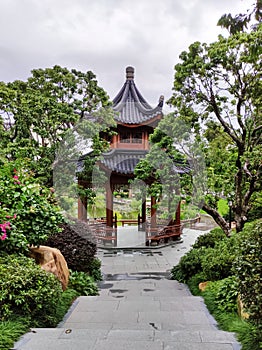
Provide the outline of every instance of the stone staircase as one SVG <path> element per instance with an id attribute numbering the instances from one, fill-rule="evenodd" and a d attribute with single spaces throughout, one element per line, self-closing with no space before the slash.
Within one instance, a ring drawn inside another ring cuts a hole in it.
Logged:
<path id="1" fill-rule="evenodd" d="M 167 279 L 165 275 L 150 273 L 140 274 L 114 275 L 107 276 L 100 286 L 100 296 L 81 297 L 77 299 L 58 328 L 52 329 L 34 329 L 21 338 L 12 349 L 21 350 L 112 350 L 191 350 L 239 350 L 240 346 L 232 333 L 225 332 L 218 329 L 215 321 L 209 313 L 201 297 L 192 296 L 187 287 L 175 281 Z"/>

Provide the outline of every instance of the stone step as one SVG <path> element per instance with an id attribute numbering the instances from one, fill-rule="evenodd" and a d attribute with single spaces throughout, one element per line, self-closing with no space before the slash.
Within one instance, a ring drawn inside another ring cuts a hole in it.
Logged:
<path id="1" fill-rule="evenodd" d="M 159 330 L 151 325 L 148 330 L 144 324 L 140 329 L 73 329 L 69 328 L 43 329 L 32 329 L 32 332 L 28 333 L 15 345 L 13 349 L 18 350 L 58 350 L 63 349 L 67 350 L 77 349 L 108 350 L 111 346 L 115 349 L 158 349 L 162 349 L 207 350 L 235 350 L 239 348 L 232 333 L 225 332 L 217 330 L 195 330 L 191 329 L 183 330 Z"/>

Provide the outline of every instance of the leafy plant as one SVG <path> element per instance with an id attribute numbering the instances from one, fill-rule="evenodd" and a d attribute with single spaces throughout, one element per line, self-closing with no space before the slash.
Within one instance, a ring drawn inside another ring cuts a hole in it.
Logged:
<path id="1" fill-rule="evenodd" d="M 222 229 L 220 228 L 214 228 L 209 232 L 203 235 L 200 235 L 195 242 L 192 247 L 196 249 L 200 248 L 201 247 L 205 247 L 214 248 L 216 244 L 222 240 L 225 240 L 226 238 L 226 237 Z"/>
<path id="2" fill-rule="evenodd" d="M 205 252 L 206 254 L 206 249 L 204 248 L 200 248 L 198 249 L 192 249 L 188 252 L 182 257 L 181 258 L 178 265 L 174 267 L 173 268 L 171 272 L 172 276 L 172 279 L 175 279 L 181 282 L 186 282 L 193 276 L 198 273 L 202 271 L 202 262 L 201 257 Z"/>
<path id="3" fill-rule="evenodd" d="M 262 263 L 261 259 L 262 253 L 262 221 L 258 221 L 251 224 L 247 224 L 244 230 L 241 234 L 237 258 L 234 265 L 234 270 L 237 276 L 240 294 L 242 300 L 250 316 L 250 318 L 254 323 L 258 325 L 262 334 L 262 283 L 261 279 Z"/>
<path id="4" fill-rule="evenodd" d="M 64 221 L 58 207 L 53 203 L 55 202 L 52 191 L 36 183 L 33 173 L 27 170 L 27 163 L 23 161 L 8 162 L 4 161 L 0 163 L 0 196 L 1 200 L 0 209 L 0 223 L 2 230 L 2 237 L 0 241 L 0 250 L 10 253 L 19 252 L 25 253 L 28 249 L 28 245 L 39 245 L 43 243 L 51 233 L 60 232 L 59 224 Z M 5 225 L 6 232 L 3 231 L 3 225 Z M 7 222 L 10 225 L 6 226 Z"/>
<path id="5" fill-rule="evenodd" d="M 62 291 L 61 285 L 57 278 L 54 275 L 43 270 L 37 265 L 33 259 L 24 256 L 8 255 L 0 256 L 0 279 L 1 283 L 0 288 L 0 320 L 7 320 L 14 315 L 18 315 L 25 316 L 30 319 L 34 319 L 38 320 L 40 324 L 47 326 L 51 326 L 55 324 L 56 316 L 56 307 L 57 301 L 61 297 Z"/>
<path id="6" fill-rule="evenodd" d="M 60 250 L 64 257 L 67 262 L 69 269 L 76 271 L 82 271 L 87 273 L 90 275 L 94 275 L 98 274 L 100 267 L 99 263 L 95 261 L 95 256 L 97 249 L 95 240 L 87 223 L 75 220 L 70 223 L 65 223 L 61 225 L 62 230 L 63 231 L 49 237 L 45 244 L 49 246 L 54 247 Z"/>
<path id="7" fill-rule="evenodd" d="M 92 277 L 88 275 L 84 272 L 75 271 L 71 271 L 70 275 L 69 284 L 69 288 L 73 289 L 79 293 L 79 295 L 86 295 L 86 296 L 90 295 L 95 296 L 93 295 L 98 295 L 98 288 L 94 281 Z"/>
<path id="8" fill-rule="evenodd" d="M 10 349 L 12 348 L 14 343 L 17 339 L 28 331 L 30 327 L 30 323 L 28 319 L 24 318 L 17 318 L 19 319 L 0 322 L 0 335 L 1 333 L 0 341 L 0 349 Z"/>
<path id="9" fill-rule="evenodd" d="M 207 280 L 213 281 L 222 279 L 232 275 L 233 274 L 232 269 L 233 263 L 236 258 L 236 245 L 233 237 L 223 240 L 219 243 L 213 248 L 207 248 L 204 252 L 201 257 L 201 266 L 205 275 Z"/>

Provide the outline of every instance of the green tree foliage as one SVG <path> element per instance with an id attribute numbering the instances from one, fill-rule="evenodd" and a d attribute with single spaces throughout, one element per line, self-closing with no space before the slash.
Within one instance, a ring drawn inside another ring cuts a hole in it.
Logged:
<path id="1" fill-rule="evenodd" d="M 207 181 L 207 188 L 202 192 L 206 194 L 202 199 L 203 209 L 214 218 L 217 223 L 228 233 L 228 225 L 218 212 L 217 207 L 218 199 L 223 197 L 230 198 L 233 202 L 233 210 L 236 223 L 237 231 L 241 231 L 247 218 L 256 193 L 261 191 L 261 176 L 262 126 L 261 122 L 262 88 L 261 70 L 262 60 L 262 28 L 259 24 L 256 29 L 248 33 L 239 32 L 226 38 L 219 36 L 217 41 L 208 45 L 197 42 L 193 43 L 188 50 L 181 53 L 180 58 L 181 62 L 175 66 L 175 73 L 173 95 L 168 103 L 175 108 L 175 115 L 180 124 L 187 123 L 201 146 L 206 162 L 208 176 Z M 171 127 L 169 120 L 166 128 Z M 202 186 L 200 181 L 198 187 Z"/>
<path id="2" fill-rule="evenodd" d="M 241 13 L 233 17 L 231 14 L 225 14 L 219 19 L 218 24 L 220 26 L 226 28 L 229 32 L 230 34 L 234 34 L 248 29 L 248 27 L 250 24 L 251 20 L 258 22 L 254 24 L 251 26 L 254 30 L 258 25 L 258 23 L 260 23 L 262 19 L 262 1 L 260 0 L 256 0 L 254 7 L 243 14 Z"/>
<path id="3" fill-rule="evenodd" d="M 70 70 L 55 65 L 53 68 L 32 70 L 32 76 L 25 81 L 16 81 L 8 83 L 0 82 L 0 106 L 1 116 L 0 120 L 1 152 L 10 160 L 21 158 L 27 158 L 31 160 L 31 168 L 42 181 L 50 185 L 52 181 L 51 165 L 55 158 L 55 153 L 59 144 L 65 137 L 68 130 L 73 128 L 79 121 L 89 118 L 92 113 L 92 120 L 86 123 L 82 130 L 94 130 L 98 124 L 100 132 L 110 119 L 110 112 L 106 113 L 102 111 L 110 106 L 107 93 L 98 85 L 95 75 L 90 71 L 83 73 L 74 69 Z M 80 128 L 78 125 L 78 133 Z"/>

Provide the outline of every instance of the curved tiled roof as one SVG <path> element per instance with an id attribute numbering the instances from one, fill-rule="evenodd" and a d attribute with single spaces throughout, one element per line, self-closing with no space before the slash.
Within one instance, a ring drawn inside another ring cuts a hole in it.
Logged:
<path id="1" fill-rule="evenodd" d="M 119 174 L 123 174 L 127 175 L 134 174 L 134 170 L 139 161 L 145 157 L 148 152 L 147 150 L 135 150 L 117 149 L 113 149 L 108 152 L 102 154 L 102 158 L 100 161 L 106 168 L 114 172 Z M 189 164 L 177 161 L 178 160 L 173 160 L 173 171 L 178 174 L 182 174 L 190 172 L 191 169 Z"/>
<path id="2" fill-rule="evenodd" d="M 143 150 L 132 150 L 134 151 L 126 150 L 114 149 L 106 153 L 103 153 L 102 158 L 100 161 L 105 167 L 112 171 L 120 174 L 124 174 L 129 175 L 134 173 L 134 170 L 139 161 L 144 158 L 147 153 L 147 151 Z"/>
<path id="3" fill-rule="evenodd" d="M 113 100 L 113 110 L 117 113 L 115 117 L 115 121 L 125 124 L 139 124 L 148 123 L 157 117 L 160 119 L 162 116 L 163 96 L 162 95 L 156 108 L 152 108 L 143 97 L 137 88 L 134 82 L 134 67 L 126 67 L 126 81 L 122 88 L 117 95 Z"/>

